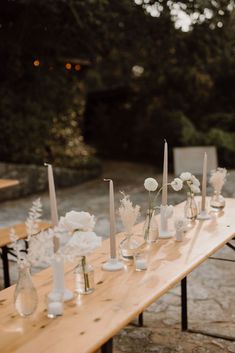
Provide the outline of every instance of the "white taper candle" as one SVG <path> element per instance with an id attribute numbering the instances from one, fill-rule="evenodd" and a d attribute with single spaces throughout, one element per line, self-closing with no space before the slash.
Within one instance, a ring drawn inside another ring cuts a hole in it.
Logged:
<path id="1" fill-rule="evenodd" d="M 165 206 L 167 205 L 167 199 L 168 197 L 167 192 L 168 185 L 167 187 L 168 179 L 168 145 L 166 140 L 165 139 L 164 147 L 164 151 L 163 168 L 163 177 L 162 186 L 163 184 L 162 193 L 162 205 Z"/>
<path id="2" fill-rule="evenodd" d="M 115 215 L 114 196 L 114 192 L 113 181 L 110 179 L 104 179 L 104 181 L 109 181 L 109 203 L 110 221 L 110 253 L 111 259 L 115 259 L 116 257 L 116 248 L 115 229 Z"/>
<path id="3" fill-rule="evenodd" d="M 201 210 L 203 211 L 205 210 L 206 202 L 206 194 L 207 178 L 207 154 L 206 151 L 204 155 L 203 168 L 202 185 L 202 193 L 201 206 Z"/>

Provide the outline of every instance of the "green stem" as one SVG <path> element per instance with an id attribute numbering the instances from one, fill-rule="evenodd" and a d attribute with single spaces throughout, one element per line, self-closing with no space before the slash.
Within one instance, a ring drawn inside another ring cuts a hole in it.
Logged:
<path id="1" fill-rule="evenodd" d="M 82 260 L 81 260 L 83 272 L 84 278 L 84 280 L 85 291 L 86 293 L 89 289 L 90 288 L 89 281 L 88 273 L 86 271 L 86 256 L 82 256 Z"/>

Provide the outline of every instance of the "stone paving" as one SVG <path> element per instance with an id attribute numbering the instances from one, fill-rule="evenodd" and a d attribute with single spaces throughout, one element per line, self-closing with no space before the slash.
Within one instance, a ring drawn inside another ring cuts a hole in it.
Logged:
<path id="1" fill-rule="evenodd" d="M 180 289 L 178 285 L 146 310 L 144 314 L 144 328 L 139 328 L 132 324 L 125 328 L 115 337 L 114 346 L 114 353 L 211 353 L 220 353 L 235 352 L 235 342 L 203 336 L 199 334 L 185 333 L 180 332 Z M 235 263 L 209 260 L 188 276 L 188 306 L 190 327 L 203 330 L 235 337 Z M 146 177 L 151 176 L 155 177 L 160 181 L 159 172 L 153 166 L 119 162 L 105 162 L 103 169 L 103 174 L 100 178 L 75 187 L 62 189 L 57 192 L 59 214 L 61 215 L 70 210 L 86 210 L 94 214 L 97 218 L 96 232 L 103 237 L 107 237 L 109 224 L 108 219 L 108 185 L 102 181 L 103 177 L 114 179 L 116 192 L 115 196 L 117 203 L 120 197 L 119 190 L 124 191 L 132 196 L 134 203 L 139 203 L 144 211 L 147 206 L 147 195 L 143 187 L 143 182 Z M 27 215 L 27 211 L 36 197 L 40 196 L 44 207 L 43 219 L 49 219 L 49 202 L 47 192 L 18 200 L 0 203 L 0 218 L 2 227 L 24 221 Z M 231 171 L 222 195 L 229 197 L 235 197 L 235 171 Z M 185 199 L 185 195 L 181 193 L 173 193 L 169 192 L 169 200 L 173 205 Z M 235 252 L 226 247 L 217 254 L 221 257 L 225 257 L 235 260 Z M 11 276 L 14 280 L 16 276 L 15 268 L 11 263 Z M 121 230 L 121 223 L 117 218 L 117 230 Z M 208 194 L 212 192 L 209 188 Z"/>

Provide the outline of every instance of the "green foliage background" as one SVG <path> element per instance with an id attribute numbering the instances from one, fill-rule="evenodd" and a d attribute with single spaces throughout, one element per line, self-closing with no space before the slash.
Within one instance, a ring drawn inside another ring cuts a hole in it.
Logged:
<path id="1" fill-rule="evenodd" d="M 0 137 L 1 159 L 6 161 L 41 163 L 46 160 L 61 165 L 77 166 L 92 159 L 95 151 L 84 143 L 83 134 L 87 142 L 95 147 L 100 155 L 112 158 L 120 158 L 150 161 L 161 164 L 163 139 L 167 138 L 171 147 L 183 145 L 217 145 L 221 164 L 228 167 L 235 166 L 234 154 L 235 150 L 235 31 L 234 0 L 141 1 L 121 0 L 41 0 L 37 1 L 19 0 L 1 2 L 0 55 L 1 59 L 0 74 L 0 114 L 1 132 Z M 177 24 L 172 9 L 176 5 L 194 19 L 190 31 L 186 32 L 176 28 Z M 78 72 L 64 69 L 68 60 L 72 62 L 89 62 Z M 144 68 L 141 75 L 134 75 L 133 66 Z M 33 67 L 34 59 L 40 59 L 40 67 Z M 157 16 L 153 17 L 148 12 L 157 8 Z"/>

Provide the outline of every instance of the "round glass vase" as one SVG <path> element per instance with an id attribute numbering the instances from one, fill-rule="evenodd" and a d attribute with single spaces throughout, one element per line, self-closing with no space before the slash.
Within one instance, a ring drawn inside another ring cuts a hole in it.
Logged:
<path id="1" fill-rule="evenodd" d="M 185 218 L 191 221 L 193 221 L 197 218 L 198 212 L 198 210 L 197 205 L 194 196 L 194 194 L 189 192 L 187 194 L 187 198 L 184 209 L 184 214 Z"/>
<path id="2" fill-rule="evenodd" d="M 143 230 L 144 238 L 145 242 L 150 244 L 156 242 L 159 236 L 159 231 L 157 222 L 155 216 L 155 211 L 151 209 L 150 209 L 147 211 L 147 215 L 144 224 Z"/>
<path id="3" fill-rule="evenodd" d="M 135 254 L 143 247 L 144 243 L 142 236 L 135 235 L 132 233 L 125 233 L 125 238 L 120 242 L 119 249 L 121 258 L 125 261 L 129 262 L 133 262 Z"/>
<path id="4" fill-rule="evenodd" d="M 212 197 L 211 198 L 210 202 L 210 206 L 214 212 L 218 212 L 222 210 L 225 206 L 225 200 L 224 198 L 219 191 L 214 191 L 214 193 Z"/>
<path id="5" fill-rule="evenodd" d="M 93 266 L 87 263 L 86 258 L 84 255 L 81 259 L 81 263 L 75 268 L 75 291 L 80 294 L 86 295 L 92 293 L 94 290 L 94 271 Z"/>
<path id="6" fill-rule="evenodd" d="M 30 272 L 30 265 L 27 263 L 21 263 L 18 267 L 19 272 L 18 279 L 15 289 L 14 296 L 14 302 L 16 310 L 21 316 L 25 317 L 30 315 L 33 314 L 37 307 L 38 300 L 37 296 L 37 292 L 32 280 Z"/>

